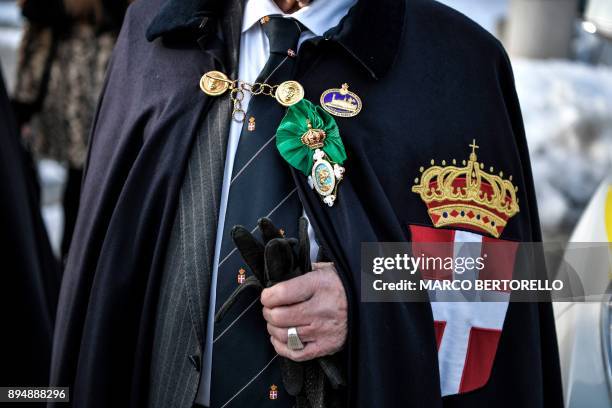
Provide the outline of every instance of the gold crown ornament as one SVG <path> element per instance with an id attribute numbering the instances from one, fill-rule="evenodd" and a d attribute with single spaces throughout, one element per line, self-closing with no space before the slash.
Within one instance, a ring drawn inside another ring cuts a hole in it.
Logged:
<path id="1" fill-rule="evenodd" d="M 311 149 L 315 149 L 320 148 L 324 146 L 324 142 L 326 138 L 326 132 L 321 129 L 313 129 L 312 126 L 311 121 L 307 119 L 307 124 L 308 130 L 301 136 L 301 140 L 303 144 L 307 146 Z"/>
<path id="2" fill-rule="evenodd" d="M 478 162 L 476 152 L 477 147 L 475 139 L 471 145 L 472 151 L 467 162 L 463 161 L 463 167 L 457 167 L 453 158 L 453 165 L 446 166 L 446 162 L 442 160 L 442 166 L 434 165 L 434 160 L 431 161 L 432 166 L 426 169 L 421 166 L 422 177 L 416 179 L 412 191 L 418 194 L 427 206 L 429 215 L 435 227 L 455 226 L 478 230 L 489 234 L 496 238 L 501 235 L 509 219 L 519 212 L 518 200 L 516 196 L 517 188 L 513 185 L 511 176 L 507 179 L 503 179 L 503 173 L 494 174 L 484 171 L 484 164 Z"/>

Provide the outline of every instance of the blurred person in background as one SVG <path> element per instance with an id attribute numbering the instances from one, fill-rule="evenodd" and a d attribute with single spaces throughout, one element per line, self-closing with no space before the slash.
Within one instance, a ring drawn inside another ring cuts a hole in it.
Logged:
<path id="1" fill-rule="evenodd" d="M 0 350 L 0 386 L 46 386 L 48 382 L 52 340 L 61 274 L 57 263 L 52 253 L 37 203 L 35 186 L 29 173 L 29 166 L 20 144 L 17 129 L 0 71 L 0 198 L 0 246 L 2 282 L 0 286 L 0 319 L 4 326 L 2 332 L 2 346 Z M 23 403 L 24 407 L 41 405 Z"/>
<path id="2" fill-rule="evenodd" d="M 94 112 L 104 79 L 106 68 L 128 4 L 128 0 L 22 0 L 21 4 L 26 23 L 18 61 L 17 80 L 13 103 L 24 141 L 35 159 L 49 158 L 65 164 L 69 170 L 63 198 L 64 220 L 64 230 L 61 247 L 62 260 L 68 252 L 78 208 L 82 170 L 87 151 L 88 136 Z"/>

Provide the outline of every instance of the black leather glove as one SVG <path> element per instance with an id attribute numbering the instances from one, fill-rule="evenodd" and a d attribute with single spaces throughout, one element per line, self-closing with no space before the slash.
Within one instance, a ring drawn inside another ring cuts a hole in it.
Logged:
<path id="1" fill-rule="evenodd" d="M 215 320 L 219 322 L 236 300 L 238 295 L 247 288 L 255 288 L 260 291 L 265 287 L 270 287 L 277 283 L 297 277 L 312 270 L 310 258 L 310 242 L 308 236 L 308 220 L 302 216 L 299 220 L 298 238 L 286 238 L 274 225 L 270 219 L 263 218 L 258 221 L 258 227 L 261 233 L 261 241 L 254 237 L 252 233 L 241 226 L 236 226 L 231 230 L 231 235 L 236 247 L 253 273 L 242 285 L 238 286 L 218 311 Z M 331 387 L 335 389 L 344 384 L 343 375 L 332 357 L 323 357 L 308 362 L 298 363 L 285 358 L 281 358 L 281 370 L 285 389 L 290 395 L 295 396 L 298 408 L 318 408 L 325 407 L 325 400 L 326 378 Z"/>
<path id="2" fill-rule="evenodd" d="M 253 234 L 241 225 L 234 226 L 231 232 L 232 239 L 237 249 L 253 274 L 249 277 L 240 285 L 235 290 L 222 305 L 215 315 L 215 322 L 220 321 L 236 301 L 240 293 L 249 288 L 254 288 L 261 291 L 264 288 L 272 285 L 266 275 L 266 268 L 264 258 L 265 246 L 271 241 L 284 238 L 280 232 L 269 219 L 263 218 L 258 221 L 258 227 L 261 233 L 262 241 L 258 240 Z M 280 275 L 283 273 L 277 264 L 273 273 Z M 275 279 L 274 284 L 280 280 Z"/>

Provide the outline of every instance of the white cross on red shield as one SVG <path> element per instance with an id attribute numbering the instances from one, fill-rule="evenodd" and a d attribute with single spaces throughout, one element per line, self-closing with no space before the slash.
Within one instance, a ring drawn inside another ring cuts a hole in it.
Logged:
<path id="1" fill-rule="evenodd" d="M 469 301 L 458 301 L 452 298 L 453 294 L 441 293 L 431 289 L 430 294 L 438 352 L 441 390 L 443 396 L 467 392 L 484 386 L 489 379 L 507 311 L 510 293 L 506 292 L 488 292 L 484 294 L 477 294 Z M 441 257 L 442 259 L 464 257 L 485 257 L 484 269 L 463 270 L 459 275 L 456 270 L 435 270 L 421 271 L 423 279 L 443 280 L 466 279 L 512 279 L 518 243 L 483 236 L 472 232 L 411 225 L 413 256 Z M 477 298 L 485 295 L 487 299 Z"/>

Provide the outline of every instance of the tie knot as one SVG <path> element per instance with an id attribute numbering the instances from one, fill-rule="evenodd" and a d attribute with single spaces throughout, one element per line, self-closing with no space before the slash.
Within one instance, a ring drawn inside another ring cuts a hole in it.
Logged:
<path id="1" fill-rule="evenodd" d="M 291 55 L 292 52 L 296 52 L 301 32 L 304 30 L 304 26 L 294 18 L 289 18 L 278 15 L 274 15 L 272 16 L 267 16 L 261 19 L 262 28 L 269 40 L 271 54 Z"/>

